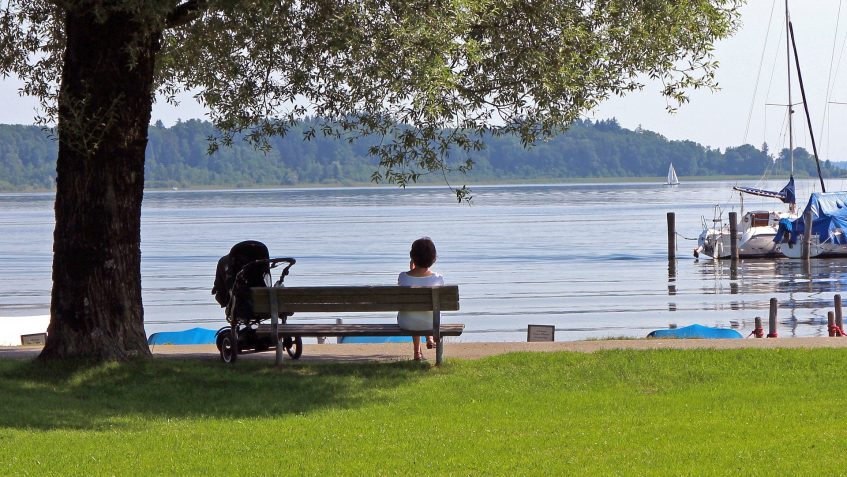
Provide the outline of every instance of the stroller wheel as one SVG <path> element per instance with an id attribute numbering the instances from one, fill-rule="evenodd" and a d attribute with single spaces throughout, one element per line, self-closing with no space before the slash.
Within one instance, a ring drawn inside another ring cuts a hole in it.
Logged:
<path id="1" fill-rule="evenodd" d="M 222 361 L 229 364 L 234 363 L 237 359 L 238 354 L 237 349 L 232 336 L 230 333 L 226 333 L 221 336 L 219 350 L 220 348 L 220 356 Z"/>
<path id="2" fill-rule="evenodd" d="M 289 355 L 293 359 L 299 359 L 302 354 L 303 348 L 303 343 L 301 337 L 297 336 L 292 339 L 291 337 L 285 337 L 283 341 L 283 345 Z"/>

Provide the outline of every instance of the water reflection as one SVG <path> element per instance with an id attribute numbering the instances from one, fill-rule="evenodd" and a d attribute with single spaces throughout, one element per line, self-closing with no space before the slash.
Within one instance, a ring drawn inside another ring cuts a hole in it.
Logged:
<path id="1" fill-rule="evenodd" d="M 697 272 L 700 278 L 701 293 L 725 296 L 728 287 L 729 294 L 744 297 L 724 303 L 720 300 L 715 300 L 713 306 L 705 305 L 707 309 L 719 310 L 727 307 L 731 310 L 760 310 L 767 314 L 769 298 L 776 298 L 778 302 L 777 320 L 783 330 L 779 335 L 784 336 L 786 327 L 790 336 L 825 336 L 827 332 L 827 312 L 835 309 L 835 294 L 842 294 L 847 287 L 847 258 L 815 259 L 808 261 L 784 259 L 724 261 L 699 261 Z"/>
<path id="2" fill-rule="evenodd" d="M 786 259 L 723 261 L 709 260 L 701 261 L 698 272 L 702 279 L 703 293 L 722 292 L 727 285 L 737 288 L 737 293 L 747 294 L 766 293 L 770 292 L 780 294 L 802 291 L 810 293 L 835 293 L 843 291 L 847 285 L 847 259 L 816 259 L 807 261 Z"/>
<path id="3" fill-rule="evenodd" d="M 676 260 L 671 258 L 668 262 L 668 295 L 675 295 L 677 291 L 676 282 Z"/>

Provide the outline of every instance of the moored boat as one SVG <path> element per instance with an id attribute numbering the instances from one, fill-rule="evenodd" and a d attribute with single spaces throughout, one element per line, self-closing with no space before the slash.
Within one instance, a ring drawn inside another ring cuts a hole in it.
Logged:
<path id="1" fill-rule="evenodd" d="M 778 233 L 781 223 L 788 224 L 798 221 L 794 180 L 794 146 L 792 85 L 791 78 L 791 62 L 792 52 L 802 97 L 802 103 L 809 126 L 809 132 L 815 159 L 818 164 L 818 175 L 820 179 L 821 188 L 825 193 L 825 186 L 821 175 L 815 139 L 811 131 L 811 121 L 800 69 L 798 56 L 794 42 L 793 29 L 786 0 L 785 8 L 786 44 L 786 51 L 788 62 L 787 74 L 788 110 L 788 157 L 791 171 L 788 184 L 779 193 L 758 188 L 737 186 L 732 189 L 741 193 L 742 219 L 738 225 L 736 238 L 739 258 L 750 258 L 769 257 L 794 254 L 793 245 L 780 247 Z M 698 239 L 698 248 L 693 252 L 696 258 L 701 252 L 714 258 L 730 258 L 730 225 L 723 225 L 723 218 L 719 216 L 713 221 L 720 226 L 710 228 L 704 223 L 704 229 Z M 743 194 L 747 194 L 778 199 L 789 206 L 786 211 L 755 211 L 743 213 Z M 822 250 L 829 247 L 825 239 L 819 246 Z"/>
<path id="2" fill-rule="evenodd" d="M 778 257 L 780 253 L 774 240 L 781 220 L 796 217 L 789 212 L 782 212 L 763 210 L 754 210 L 745 212 L 739 221 L 737 229 L 737 240 L 738 254 L 740 258 L 759 258 Z M 729 223 L 724 223 L 721 215 L 714 220 L 715 226 L 705 228 L 698 238 L 698 246 L 693 255 L 697 258 L 701 254 L 718 259 L 731 258 L 731 229 Z"/>
<path id="3" fill-rule="evenodd" d="M 802 216 L 796 219 L 780 221 L 778 233 L 774 240 L 780 253 L 789 258 L 804 258 L 803 244 L 806 233 L 810 230 L 808 245 L 809 249 L 808 257 L 847 257 L 847 192 L 833 192 L 827 193 L 817 192 L 812 194 Z M 811 228 L 806 223 L 807 214 L 811 216 Z"/>

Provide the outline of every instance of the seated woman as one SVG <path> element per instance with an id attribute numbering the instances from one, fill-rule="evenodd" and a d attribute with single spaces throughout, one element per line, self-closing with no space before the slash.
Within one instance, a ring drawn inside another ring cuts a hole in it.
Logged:
<path id="1" fill-rule="evenodd" d="M 429 268 L 436 262 L 437 254 L 433 241 L 427 236 L 413 241 L 410 252 L 410 270 L 400 273 L 398 279 L 398 286 L 442 286 L 444 282 L 443 277 Z M 433 327 L 433 316 L 431 311 L 399 311 L 397 317 L 398 323 L 401 328 L 414 331 L 431 331 Z M 412 337 L 413 341 L 414 360 L 423 360 L 420 342 L 420 334 Z M 431 336 L 427 336 L 427 348 L 432 349 L 435 345 Z"/>

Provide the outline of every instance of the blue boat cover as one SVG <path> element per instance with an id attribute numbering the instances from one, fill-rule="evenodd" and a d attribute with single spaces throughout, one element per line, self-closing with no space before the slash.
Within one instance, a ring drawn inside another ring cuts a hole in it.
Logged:
<path id="1" fill-rule="evenodd" d="M 209 344 L 215 344 L 215 340 L 217 329 L 194 328 L 182 331 L 152 333 L 148 339 L 148 345 L 163 345 L 167 344 L 176 345 Z"/>
<path id="2" fill-rule="evenodd" d="M 795 243 L 799 234 L 804 233 L 806 227 L 803 218 L 808 210 L 812 212 L 812 224 L 811 229 L 813 235 L 818 235 L 821 243 L 826 242 L 841 244 L 847 243 L 847 192 L 832 192 L 828 193 L 814 192 L 811 196 L 802 216 L 796 220 L 781 219 L 778 232 L 774 239 L 775 242 L 784 242 L 787 235 L 789 243 Z M 840 230 L 844 233 L 835 233 Z"/>
<path id="3" fill-rule="evenodd" d="M 732 187 L 733 189 L 742 192 L 753 195 L 761 196 L 780 199 L 783 203 L 794 204 L 796 200 L 794 179 L 791 175 L 789 182 L 778 192 L 771 191 L 749 187 L 739 186 Z"/>
<path id="4" fill-rule="evenodd" d="M 651 332 L 646 336 L 649 338 L 694 338 L 705 339 L 728 338 L 744 338 L 741 334 L 735 330 L 723 328 L 708 327 L 697 324 L 686 326 L 687 327 L 657 330 Z"/>

